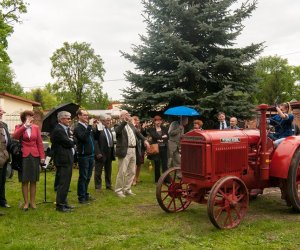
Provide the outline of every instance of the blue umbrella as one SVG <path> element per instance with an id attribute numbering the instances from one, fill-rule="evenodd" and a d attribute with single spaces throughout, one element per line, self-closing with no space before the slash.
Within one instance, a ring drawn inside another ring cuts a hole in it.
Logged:
<path id="1" fill-rule="evenodd" d="M 184 106 L 178 106 L 176 107 L 170 108 L 165 111 L 164 113 L 165 115 L 182 116 L 197 116 L 201 114 L 197 111 L 195 109 Z"/>

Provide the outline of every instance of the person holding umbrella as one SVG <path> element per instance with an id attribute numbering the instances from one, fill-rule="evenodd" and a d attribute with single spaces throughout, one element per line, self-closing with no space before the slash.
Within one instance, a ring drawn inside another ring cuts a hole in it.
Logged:
<path id="1" fill-rule="evenodd" d="M 177 116 L 181 117 L 177 120 L 171 123 L 168 132 L 169 136 L 168 147 L 168 167 L 180 167 L 181 156 L 180 155 L 180 139 L 181 137 L 184 133 L 184 128 L 188 123 L 188 117 L 191 116 L 199 116 L 200 114 L 198 111 L 192 108 L 185 106 L 176 106 L 178 107 L 173 107 L 168 109 L 163 113 L 166 115 Z"/>
<path id="2" fill-rule="evenodd" d="M 188 123 L 188 117 L 184 116 L 179 119 L 180 120 L 173 121 L 170 125 L 168 132 L 169 137 L 168 144 L 168 157 L 169 155 L 168 163 L 168 167 L 180 167 L 181 160 L 180 151 L 180 139 L 181 137 L 184 133 L 184 128 Z"/>

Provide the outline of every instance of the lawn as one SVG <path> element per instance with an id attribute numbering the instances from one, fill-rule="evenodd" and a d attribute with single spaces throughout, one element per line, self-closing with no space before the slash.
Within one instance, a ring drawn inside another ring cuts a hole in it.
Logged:
<path id="1" fill-rule="evenodd" d="M 138 195 L 122 199 L 118 198 L 113 192 L 105 189 L 101 192 L 95 192 L 93 180 L 90 185 L 90 192 L 97 200 L 88 205 L 77 204 L 76 187 L 78 175 L 78 170 L 74 169 L 69 198 L 70 204 L 77 206 L 73 213 L 60 213 L 56 211 L 53 203 L 40 203 L 37 210 L 22 211 L 19 207 L 22 202 L 21 189 L 16 174 L 6 182 L 7 198 L 12 208 L 0 210 L 6 212 L 5 216 L 0 217 L 1 222 L 0 233 L 0 249 L 300 249 L 300 214 L 293 213 L 281 200 L 278 190 L 265 190 L 267 193 L 251 202 L 249 211 L 242 223 L 238 228 L 231 230 L 218 230 L 210 222 L 207 215 L 206 206 L 192 203 L 186 211 L 175 214 L 167 214 L 157 204 L 155 195 L 154 172 L 147 167 L 143 167 L 141 175 L 141 183 L 132 190 Z M 54 172 L 47 172 L 47 201 L 55 201 L 55 194 L 53 190 Z M 37 201 L 44 201 L 44 174 L 42 173 L 38 188 Z M 117 167 L 114 162 L 113 173 L 113 179 L 115 180 Z"/>

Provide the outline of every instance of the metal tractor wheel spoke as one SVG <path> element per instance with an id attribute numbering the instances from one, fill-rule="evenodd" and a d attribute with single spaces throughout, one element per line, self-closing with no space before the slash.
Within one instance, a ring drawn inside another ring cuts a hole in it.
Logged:
<path id="1" fill-rule="evenodd" d="M 237 177 L 233 176 L 226 176 L 217 181 L 212 188 L 209 195 L 208 200 L 208 213 L 210 221 L 218 228 L 223 229 L 228 229 L 233 228 L 239 225 L 241 221 L 244 217 L 247 211 L 248 207 L 249 197 L 248 190 L 246 186 L 242 180 Z"/>
<path id="2" fill-rule="evenodd" d="M 164 211 L 172 213 L 182 211 L 186 209 L 190 205 L 191 201 L 188 196 L 189 191 L 188 189 L 188 185 L 183 183 L 181 178 L 176 177 L 181 175 L 181 170 L 177 167 L 175 168 L 171 168 L 166 171 L 160 178 L 157 184 L 156 189 L 156 198 L 160 206 Z"/>

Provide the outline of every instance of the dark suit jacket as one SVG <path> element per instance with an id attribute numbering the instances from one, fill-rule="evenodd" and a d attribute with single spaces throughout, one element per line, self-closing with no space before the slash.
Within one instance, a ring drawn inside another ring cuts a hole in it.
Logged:
<path id="1" fill-rule="evenodd" d="M 52 144 L 51 146 L 51 150 L 53 154 L 53 159 L 55 167 L 56 166 L 64 167 L 68 167 L 73 164 L 74 158 L 72 148 L 74 148 L 74 141 L 69 138 L 63 127 L 59 124 L 58 123 L 51 133 L 50 139 Z"/>
<path id="2" fill-rule="evenodd" d="M 161 131 L 162 131 L 161 135 L 157 133 L 156 128 L 154 127 L 148 129 L 148 133 L 152 140 L 152 143 L 158 143 L 157 140 L 163 140 L 163 144 L 164 142 L 167 146 L 168 140 L 168 129 L 165 127 L 161 126 Z M 163 135 L 167 135 L 167 138 L 162 138 Z"/>
<path id="3" fill-rule="evenodd" d="M 219 121 L 215 123 L 214 129 L 220 129 L 220 122 Z M 230 126 L 229 122 L 225 120 L 226 126 L 227 124 L 227 130 Z"/>
<path id="4" fill-rule="evenodd" d="M 127 122 L 126 121 L 122 121 L 120 124 L 115 126 L 115 130 L 117 139 L 116 150 L 116 156 L 122 158 L 123 158 L 126 156 L 128 147 L 128 136 L 125 127 L 127 124 Z M 129 123 L 128 123 L 135 135 L 136 139 L 137 146 L 136 149 L 138 154 L 141 155 L 141 149 L 137 140 L 138 140 L 139 137 L 143 143 L 146 139 L 134 126 L 133 124 Z"/>
<path id="5" fill-rule="evenodd" d="M 112 148 L 109 148 L 105 133 L 104 129 L 100 131 L 96 129 L 94 132 L 95 134 L 96 143 L 95 148 L 95 155 L 101 154 L 102 156 L 103 157 L 99 160 L 105 162 L 108 157 L 108 154 L 110 154 L 109 157 L 110 155 L 109 159 L 114 160 L 115 160 L 115 153 L 114 144 Z M 113 144 L 113 136 L 110 129 L 109 130 L 111 134 L 112 142 Z"/>
<path id="6" fill-rule="evenodd" d="M 82 124 L 78 123 L 74 130 L 74 137 L 76 138 L 76 142 L 78 157 L 83 156 L 87 156 L 94 155 L 95 151 L 95 144 L 93 131 L 91 126 L 89 124 L 86 129 Z"/>

